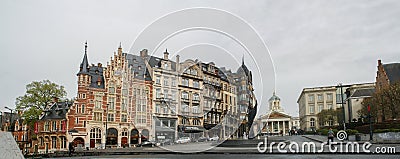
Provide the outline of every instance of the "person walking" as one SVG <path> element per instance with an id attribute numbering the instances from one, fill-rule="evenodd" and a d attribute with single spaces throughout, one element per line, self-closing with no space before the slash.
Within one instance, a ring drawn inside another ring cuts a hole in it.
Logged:
<path id="1" fill-rule="evenodd" d="M 332 143 L 334 138 L 334 133 L 331 127 L 328 132 L 328 140 L 327 144 L 329 145 L 331 140 Z"/>

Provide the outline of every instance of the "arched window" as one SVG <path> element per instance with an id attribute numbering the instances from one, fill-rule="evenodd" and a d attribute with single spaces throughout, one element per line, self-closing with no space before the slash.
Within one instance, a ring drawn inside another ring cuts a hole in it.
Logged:
<path id="1" fill-rule="evenodd" d="M 312 118 L 310 120 L 310 127 L 315 127 L 315 120 L 316 119 Z"/>

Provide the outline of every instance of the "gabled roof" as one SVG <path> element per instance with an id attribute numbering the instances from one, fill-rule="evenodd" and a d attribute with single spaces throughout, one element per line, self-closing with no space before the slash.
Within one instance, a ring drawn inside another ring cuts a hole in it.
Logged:
<path id="1" fill-rule="evenodd" d="M 400 82 L 400 63 L 393 63 L 389 64 L 383 64 L 383 67 L 385 71 L 387 76 L 388 76 L 390 84 L 391 83 Z"/>
<path id="2" fill-rule="evenodd" d="M 72 102 L 55 102 L 47 109 L 43 111 L 43 115 L 41 116 L 39 120 L 43 120 L 58 119 L 66 119 L 66 115 L 71 105 L 72 107 Z"/>
<path id="3" fill-rule="evenodd" d="M 266 114 L 261 116 L 260 118 L 263 119 L 270 119 L 285 118 L 291 118 L 291 116 L 283 112 L 272 111 L 272 112 Z"/>

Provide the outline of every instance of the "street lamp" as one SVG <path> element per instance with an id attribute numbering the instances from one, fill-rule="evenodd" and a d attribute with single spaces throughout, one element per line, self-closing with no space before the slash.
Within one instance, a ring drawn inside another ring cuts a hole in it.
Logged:
<path id="1" fill-rule="evenodd" d="M 12 109 L 6 106 L 5 108 L 11 111 L 10 117 L 9 130 L 11 133 L 12 131 L 13 130 L 11 125 L 12 123 L 12 118 L 13 112 L 12 114 L 13 110 Z"/>
<path id="2" fill-rule="evenodd" d="M 343 92 L 343 88 L 342 83 L 339 83 L 338 86 L 340 87 L 341 95 L 341 103 L 343 110 L 343 127 L 344 131 L 346 131 L 345 120 L 345 110 L 344 105 Z"/>
<path id="3" fill-rule="evenodd" d="M 106 135 L 104 136 L 106 136 L 105 149 L 107 148 L 107 143 L 108 129 L 108 110 L 110 103 L 107 103 L 106 114 L 106 119 L 105 128 L 106 130 L 105 131 Z"/>

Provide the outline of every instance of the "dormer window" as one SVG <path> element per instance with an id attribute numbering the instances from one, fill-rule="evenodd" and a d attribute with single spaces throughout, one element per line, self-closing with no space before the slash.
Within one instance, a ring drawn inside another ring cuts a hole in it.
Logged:
<path id="1" fill-rule="evenodd" d="M 168 69 L 168 64 L 166 62 L 164 65 L 164 69 Z"/>

